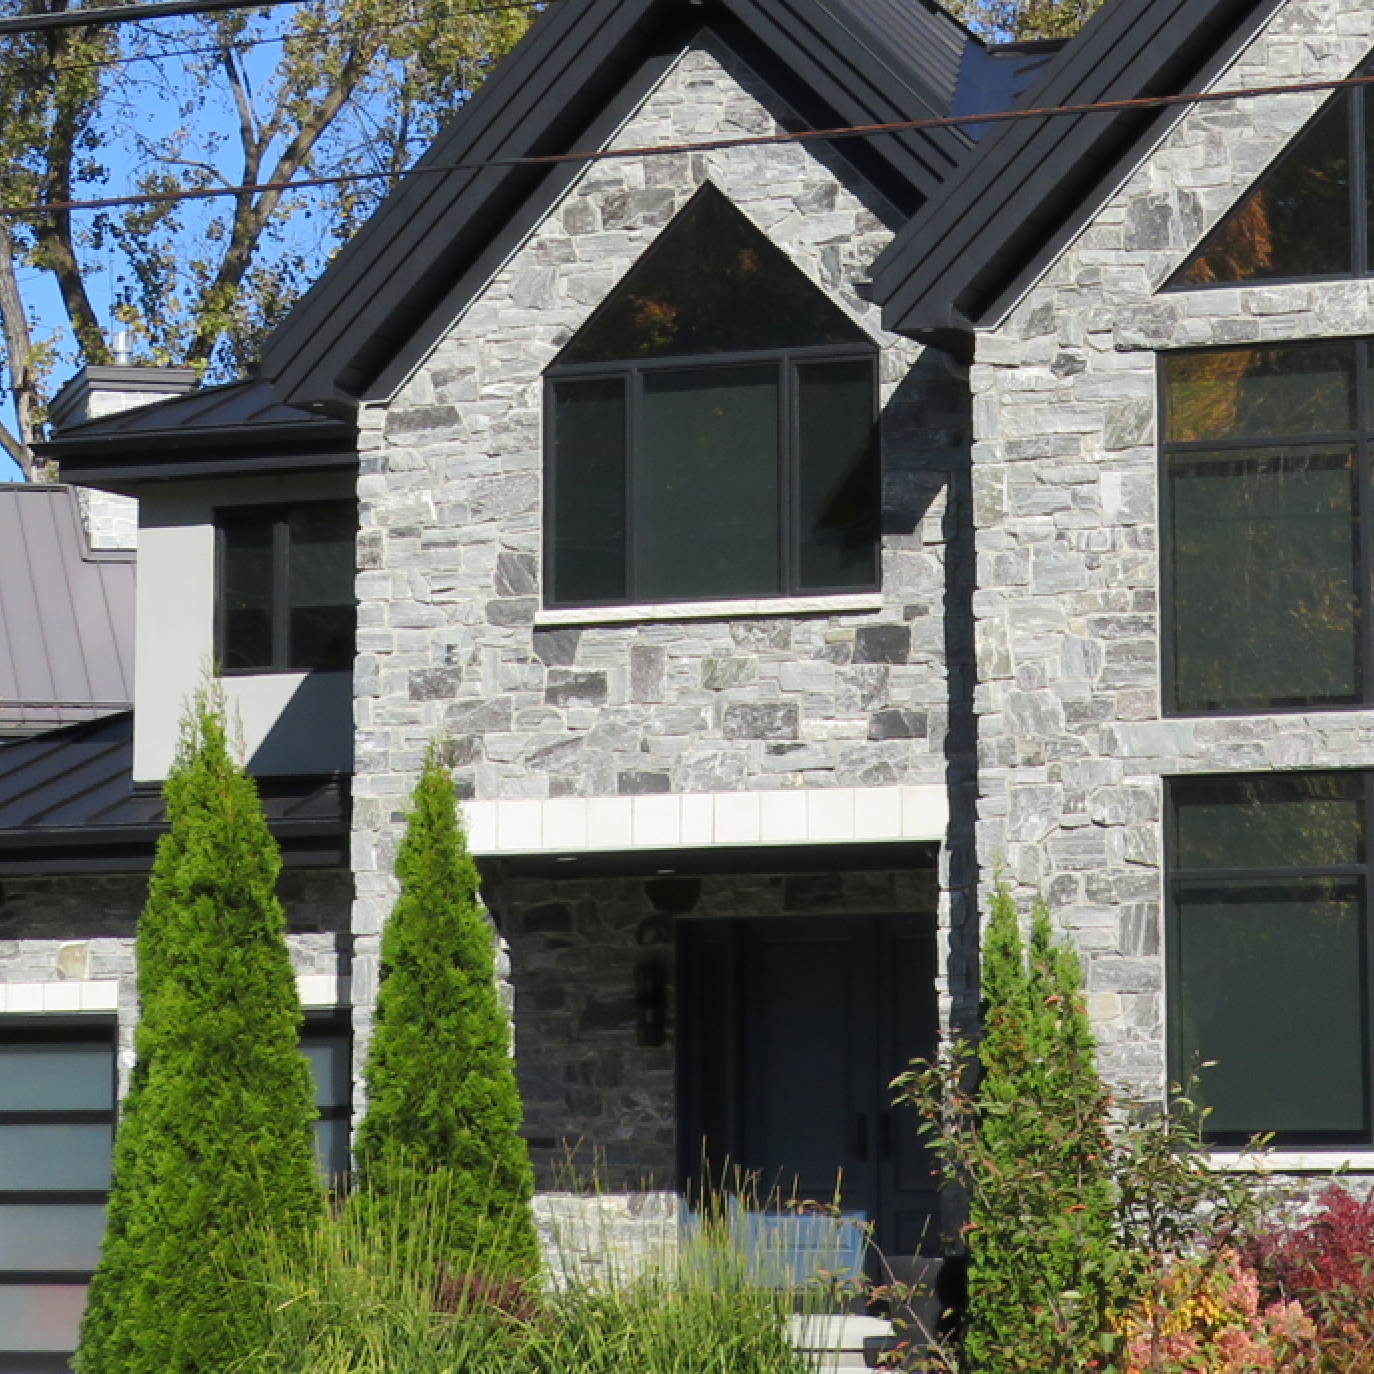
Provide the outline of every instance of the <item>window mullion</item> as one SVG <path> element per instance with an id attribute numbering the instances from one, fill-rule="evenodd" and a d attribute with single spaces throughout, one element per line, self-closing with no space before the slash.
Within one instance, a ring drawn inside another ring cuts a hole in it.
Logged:
<path id="1" fill-rule="evenodd" d="M 1361 339 L 1357 342 L 1355 388 L 1357 429 L 1356 450 L 1357 467 L 1354 500 L 1357 538 L 1355 542 L 1359 560 L 1356 583 L 1359 590 L 1361 702 L 1368 705 L 1374 692 L 1374 627 L 1371 623 L 1372 599 L 1370 580 L 1374 557 L 1374 530 L 1370 529 L 1371 468 L 1370 439 L 1368 418 L 1370 402 L 1368 382 L 1369 342 Z"/>
<path id="2" fill-rule="evenodd" d="M 285 671 L 289 668 L 289 627 L 290 605 L 289 568 L 289 517 L 284 513 L 274 522 L 273 531 L 272 654 L 274 670 Z"/>
<path id="3" fill-rule="evenodd" d="M 1346 93 L 1350 151 L 1351 211 L 1352 254 L 1351 261 L 1354 275 L 1358 278 L 1368 274 L 1367 209 L 1367 195 L 1365 163 L 1363 89 L 1356 87 Z"/>
<path id="4" fill-rule="evenodd" d="M 1365 1142 L 1374 1144 L 1374 1009 L 1371 1005 L 1371 998 L 1374 994 L 1374 943 L 1370 932 L 1371 913 L 1374 909 L 1374 865 L 1371 861 L 1371 822 L 1374 818 L 1374 772 L 1366 771 L 1364 775 L 1365 789 L 1362 857 L 1365 863 L 1364 898 L 1361 925 L 1364 961 L 1364 996 L 1361 1011 L 1367 1060 L 1366 1067 Z"/>
<path id="5" fill-rule="evenodd" d="M 626 430 L 625 453 L 626 457 L 625 510 L 626 574 L 626 602 L 633 605 L 639 602 L 640 558 L 638 520 L 638 489 L 642 460 L 642 399 L 643 373 L 636 367 L 629 370 L 625 378 L 626 395 L 625 416 Z"/>
<path id="6" fill-rule="evenodd" d="M 780 590 L 783 594 L 794 595 L 799 591 L 798 545 L 799 533 L 800 448 L 797 435 L 796 362 L 787 357 L 779 362 L 778 413 L 778 470 L 779 490 Z"/>

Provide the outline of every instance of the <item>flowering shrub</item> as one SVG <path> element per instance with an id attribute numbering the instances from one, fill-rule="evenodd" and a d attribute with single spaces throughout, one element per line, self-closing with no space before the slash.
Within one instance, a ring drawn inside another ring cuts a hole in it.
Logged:
<path id="1" fill-rule="evenodd" d="M 1122 1324 L 1125 1374 L 1292 1374 L 1314 1367 L 1316 1328 L 1298 1302 L 1281 1300 L 1263 1303 L 1258 1275 L 1234 1249 L 1226 1248 L 1214 1254 L 1176 1261 L 1163 1270 L 1156 1291 L 1129 1310 Z"/>
<path id="2" fill-rule="evenodd" d="M 1344 1188 L 1333 1185 L 1320 1194 L 1317 1213 L 1305 1223 L 1263 1233 L 1249 1245 L 1247 1257 L 1255 1267 L 1269 1297 L 1297 1299 L 1316 1322 L 1323 1356 L 1322 1369 L 1347 1374 L 1374 1374 L 1374 1193 L 1362 1202 Z"/>

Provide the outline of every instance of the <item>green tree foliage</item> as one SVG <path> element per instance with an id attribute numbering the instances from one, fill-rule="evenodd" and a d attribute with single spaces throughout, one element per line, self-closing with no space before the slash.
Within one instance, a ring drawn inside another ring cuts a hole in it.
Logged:
<path id="1" fill-rule="evenodd" d="M 230 756 L 222 705 L 202 692 L 184 726 L 179 755 L 163 789 L 171 831 L 161 839 L 137 936 L 140 1017 L 136 1033 L 137 1065 L 117 1130 L 107 1232 L 85 1315 L 77 1364 L 81 1374 L 207 1374 L 232 1363 L 226 1342 L 239 1237 L 250 1221 L 288 1235 L 314 1221 L 323 1206 L 313 1145 L 313 1087 L 298 1045 L 301 1013 L 284 937 L 284 915 L 274 893 L 281 860 L 261 811 L 255 786 Z"/>
<path id="2" fill-rule="evenodd" d="M 1010 42 L 1071 37 L 1096 12 L 1103 0 L 947 0 L 946 9 L 989 42 Z"/>
<path id="3" fill-rule="evenodd" d="M 976 1046 L 954 1046 L 943 1065 L 904 1079 L 908 1095 L 944 1129 L 934 1138 L 948 1174 L 964 1187 L 968 1198 L 969 1318 L 964 1351 L 970 1366 L 990 1374 L 1082 1368 L 1087 1357 L 1099 1353 L 1124 1271 L 1115 1226 L 1116 1191 L 1107 1116 L 1110 1104 L 1097 1075 L 1075 954 L 1052 938 L 1048 913 L 1042 901 L 1033 910 L 1029 946 L 1023 941 L 1012 896 L 1000 886 L 994 896 L 982 947 L 983 1036 Z"/>
<path id="4" fill-rule="evenodd" d="M 10 36 L 0 48 L 0 208 L 15 212 L 0 216 L 0 336 L 17 418 L 13 431 L 0 425 L 0 446 L 32 476 L 31 443 L 42 437 L 45 385 L 59 337 L 68 336 L 82 362 L 110 363 L 104 295 L 133 336 L 138 360 L 161 364 L 188 363 L 223 378 L 255 361 L 263 337 L 526 28 L 540 0 L 311 0 L 285 9 L 224 13 L 137 25 Z M 208 200 L 151 202 L 91 212 L 30 208 L 89 196 L 194 191 L 237 186 L 262 188 Z M 0 16 L 9 17 L 77 8 L 67 0 L 0 0 Z M 368 180 L 287 192 L 282 182 L 365 172 Z M 133 180 L 110 186 L 110 163 L 134 161 Z M 37 319 L 51 292 L 61 302 L 61 318 Z M 92 278 L 108 269 L 113 275 L 93 301 Z M 108 0 L 81 0 L 97 9 Z"/>
<path id="5" fill-rule="evenodd" d="M 452 781 L 436 748 L 430 749 L 417 783 L 396 865 L 401 892 L 382 936 L 380 988 L 366 1071 L 367 1111 L 355 1141 L 361 1199 L 372 1206 L 391 1196 L 414 1197 L 416 1179 L 441 1179 L 450 1214 L 447 1246 L 455 1264 L 478 1264 L 487 1271 L 530 1272 L 538 1252 L 528 1205 L 534 1188 L 525 1145 L 517 1134 L 522 1114 L 510 1049 L 510 1024 L 497 998 L 493 935 L 478 898 L 478 873 L 465 848 Z"/>

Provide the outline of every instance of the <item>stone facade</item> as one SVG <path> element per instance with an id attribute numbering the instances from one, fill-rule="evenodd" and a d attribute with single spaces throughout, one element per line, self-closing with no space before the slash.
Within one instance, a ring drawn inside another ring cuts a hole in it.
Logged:
<path id="1" fill-rule="evenodd" d="M 138 1016 L 134 940 L 137 919 L 147 895 L 146 875 L 5 878 L 0 884 L 0 992 L 8 986 L 112 980 L 118 984 L 117 1008 L 120 1086 L 123 1093 L 133 1066 L 133 1030 Z M 347 933 L 352 895 L 351 876 L 343 871 L 287 871 L 280 880 L 278 892 L 286 911 L 291 962 L 297 976 L 323 975 L 341 982 L 349 976 L 351 940 Z"/>
<path id="2" fill-rule="evenodd" d="M 359 892 L 354 914 L 357 1051 L 362 1054 L 374 993 L 378 931 L 395 894 L 391 872 L 404 802 L 428 740 L 443 735 L 461 795 L 480 800 L 942 783 L 968 735 L 951 703 L 950 661 L 964 693 L 970 553 L 954 533 L 966 516 L 967 386 L 950 360 L 881 330 L 878 311 L 855 290 L 897 223 L 884 201 L 816 145 L 737 149 L 592 164 L 511 257 L 390 403 L 365 406 L 360 416 L 360 550 L 354 860 Z M 701 607 L 686 618 L 548 623 L 540 614 L 543 371 L 669 220 L 708 178 L 880 345 L 884 485 L 882 592 L 844 610 L 826 605 L 727 617 Z M 538 1058 L 552 1076 L 532 1090 L 532 1114 L 565 1134 L 578 1121 L 615 1140 L 624 1130 L 572 1105 L 608 1091 L 643 1104 L 645 1159 L 616 1155 L 619 1175 L 663 1171 L 671 1159 L 668 1055 L 608 1087 L 597 1080 L 576 1086 L 573 1059 L 592 1057 L 574 1034 L 565 1053 L 551 1024 L 623 1002 L 626 963 L 573 1011 L 554 1006 L 559 978 L 583 957 L 592 969 L 607 951 L 575 947 L 547 965 L 538 946 L 566 932 L 526 930 L 518 918 L 506 930 L 515 946 L 515 1032 L 551 1018 Z M 790 128 L 791 117 L 753 75 L 705 34 L 672 67 L 612 141 L 625 147 Z M 640 910 L 627 894 L 594 899 L 610 945 L 630 938 Z M 605 1064 L 577 1072 L 606 1075 L 625 1027 L 607 1023 Z"/>
<path id="3" fill-rule="evenodd" d="M 1184 346 L 1365 334 L 1374 331 L 1374 283 L 1364 281 L 1157 292 L 1190 251 L 1323 101 L 1321 94 L 1295 94 L 1200 106 L 1190 111 L 1001 323 L 979 337 L 971 379 L 974 417 L 973 486 L 978 572 L 975 596 L 979 748 L 978 848 L 985 884 L 998 865 L 1023 896 L 1041 889 L 1082 952 L 1104 1067 L 1117 1088 L 1132 1099 L 1159 1099 L 1165 1080 L 1161 778 L 1190 773 L 1374 765 L 1374 713 L 1364 711 L 1165 719 L 1161 708 L 1156 352 Z M 1289 0 L 1219 80 L 1218 89 L 1347 76 L 1374 44 L 1374 11 L 1362 0 Z"/>

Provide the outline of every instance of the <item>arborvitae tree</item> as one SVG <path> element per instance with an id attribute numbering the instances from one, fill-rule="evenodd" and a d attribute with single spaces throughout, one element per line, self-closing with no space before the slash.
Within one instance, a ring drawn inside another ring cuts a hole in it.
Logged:
<path id="1" fill-rule="evenodd" d="M 529 1206 L 534 1184 L 525 1144 L 518 1134 L 522 1113 L 510 1049 L 510 1025 L 497 997 L 493 934 L 478 897 L 479 879 L 459 824 L 454 787 L 437 748 L 430 748 L 416 786 L 396 867 L 401 892 L 382 935 L 380 985 L 366 1069 L 367 1111 L 355 1140 L 360 1206 L 385 1206 L 388 1195 L 413 1196 L 426 1178 L 443 1184 L 433 1193 L 449 1209 L 448 1264 L 497 1276 L 531 1273 L 537 1261 L 537 1246 Z"/>
<path id="2" fill-rule="evenodd" d="M 83 1323 L 77 1364 L 80 1374 L 210 1374 L 233 1364 L 234 1273 L 246 1262 L 240 1239 L 248 1221 L 287 1234 L 318 1216 L 323 1205 L 313 1143 L 313 1090 L 308 1067 L 298 1048 L 301 1012 L 284 936 L 284 913 L 274 894 L 281 858 L 264 820 L 254 783 L 231 758 L 221 703 L 208 691 L 200 693 L 183 727 L 180 749 L 163 791 L 171 830 L 160 841 L 137 937 L 140 1014 L 135 1041 L 137 1064 L 117 1130 L 106 1236 Z"/>
<path id="3" fill-rule="evenodd" d="M 974 1050 L 980 1075 L 971 1105 L 974 1138 L 961 1169 L 969 1200 L 969 1323 L 965 1352 L 972 1368 L 989 1372 L 1079 1368 L 1090 1355 L 1099 1355 L 1115 1286 L 1122 1275 L 1122 1252 L 1116 1237 L 1108 1115 L 1110 1104 L 1097 1073 L 1075 953 L 1053 939 L 1045 903 L 1035 903 L 1028 951 L 1023 943 L 1014 902 L 1005 888 L 997 888 L 982 949 L 983 1037 Z"/>

